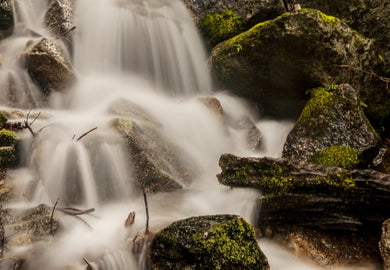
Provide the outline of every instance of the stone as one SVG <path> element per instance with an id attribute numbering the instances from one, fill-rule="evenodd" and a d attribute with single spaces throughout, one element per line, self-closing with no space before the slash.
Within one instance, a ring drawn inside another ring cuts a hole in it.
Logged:
<path id="1" fill-rule="evenodd" d="M 42 90 L 46 95 L 51 90 L 63 92 L 69 89 L 76 80 L 76 76 L 66 55 L 62 48 L 55 40 L 44 38 L 42 38 L 39 42 L 34 45 L 24 52 L 21 59 L 23 65 L 27 70 L 30 76 L 33 80 Z"/>
<path id="2" fill-rule="evenodd" d="M 217 118 L 218 119 L 222 120 L 223 116 L 223 110 L 222 106 L 220 102 L 217 98 L 211 97 L 199 97 L 198 100 L 208 108 Z"/>
<path id="3" fill-rule="evenodd" d="M 207 216 L 193 217 L 178 221 L 173 223 L 156 234 L 152 242 L 148 256 L 149 264 L 152 269 L 261 269 L 270 269 L 267 259 L 260 249 L 256 241 L 254 230 L 242 217 L 231 215 L 218 215 L 214 216 Z"/>
<path id="4" fill-rule="evenodd" d="M 11 0 L 1 0 L 0 3 L 0 40 L 6 38 L 11 35 L 13 30 L 14 24 L 13 14 Z"/>
<path id="5" fill-rule="evenodd" d="M 383 269 L 385 270 L 389 270 L 390 268 L 390 219 L 388 219 L 383 223 L 382 228 L 382 232 L 381 239 L 379 243 L 379 247 L 383 261 Z"/>
<path id="6" fill-rule="evenodd" d="M 113 121 L 114 128 L 119 132 L 126 141 L 129 153 L 129 162 L 131 166 L 136 186 L 141 189 L 143 184 L 147 192 L 167 192 L 182 188 L 186 184 L 190 183 L 192 179 L 191 173 L 192 171 L 187 163 L 183 163 L 185 159 L 179 159 L 180 149 L 167 141 L 152 128 L 145 125 L 140 125 L 129 119 L 118 118 Z"/>
<path id="7" fill-rule="evenodd" d="M 344 84 L 330 89 L 319 88 L 311 90 L 311 99 L 308 101 L 295 125 L 289 134 L 283 147 L 282 157 L 299 161 L 305 161 L 315 153 L 332 146 L 347 146 L 361 152 L 372 147 L 376 146 L 379 141 L 379 137 L 365 116 L 356 92 L 350 85 Z"/>
<path id="8" fill-rule="evenodd" d="M 50 4 L 48 9 L 45 15 L 44 21 L 50 31 L 56 36 L 62 37 L 66 37 L 69 32 L 75 28 L 74 22 L 74 5 L 73 0 L 53 0 Z"/>
<path id="9" fill-rule="evenodd" d="M 378 106 L 382 109 L 389 110 L 385 105 L 390 99 L 383 90 L 386 84 L 373 75 L 361 71 L 371 70 L 383 76 L 384 65 L 379 57 L 372 40 L 364 37 L 339 19 L 324 14 L 316 10 L 303 9 L 298 11 L 284 14 L 272 20 L 258 24 L 249 30 L 222 43 L 213 48 L 209 62 L 212 70 L 221 87 L 227 88 L 233 93 L 247 98 L 258 105 L 263 115 L 270 116 L 280 119 L 296 119 L 299 115 L 307 100 L 305 91 L 319 86 L 329 87 L 336 84 L 348 83 L 360 93 L 364 90 L 379 96 L 361 99 L 367 106 L 366 110 L 371 118 L 381 109 L 374 108 Z M 376 103 L 373 105 L 374 98 Z"/>

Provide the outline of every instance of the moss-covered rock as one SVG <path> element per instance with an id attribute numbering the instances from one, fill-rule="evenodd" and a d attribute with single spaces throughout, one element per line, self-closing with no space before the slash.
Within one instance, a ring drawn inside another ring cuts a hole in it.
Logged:
<path id="1" fill-rule="evenodd" d="M 286 158 L 297 160 L 306 160 L 316 152 L 322 151 L 331 146 L 343 146 L 352 148 L 360 152 L 375 146 L 379 141 L 379 137 L 365 116 L 362 109 L 355 90 L 349 85 L 343 84 L 343 85 L 332 87 L 327 89 L 323 88 L 316 88 L 311 91 L 311 99 L 308 101 L 294 127 L 288 136 L 284 146 L 282 156 Z M 331 150 L 341 150 L 346 151 L 346 149 L 331 148 L 323 154 L 329 155 Z M 332 165 L 329 162 L 325 165 Z"/>
<path id="2" fill-rule="evenodd" d="M 352 169 L 356 168 L 359 163 L 359 156 L 360 152 L 347 146 L 341 146 L 332 146 L 327 148 L 322 151 L 316 152 L 308 158 L 308 162 L 325 165 L 328 166 L 339 167 L 347 169 Z"/>
<path id="3" fill-rule="evenodd" d="M 208 216 L 194 217 L 175 222 L 155 235 L 151 245 L 150 256 L 150 264 L 152 269 L 269 269 L 268 261 L 257 244 L 253 228 L 242 218 L 238 216 L 224 215 L 217 216 Z"/>
<path id="4" fill-rule="evenodd" d="M 350 83 L 358 92 L 364 89 L 372 94 L 377 93 L 383 99 L 378 102 L 385 111 L 390 111 L 384 105 L 390 98 L 384 94 L 385 83 L 371 74 L 360 71 L 375 70 L 379 75 L 383 75 L 384 64 L 380 59 L 371 40 L 361 35 L 341 20 L 324 14 L 316 10 L 303 9 L 297 12 L 287 13 L 272 20 L 258 24 L 249 30 L 222 43 L 217 45 L 212 51 L 210 62 L 212 70 L 221 85 L 235 93 L 257 103 L 266 115 L 285 118 L 296 119 L 306 102 L 305 90 L 320 86 L 328 87 L 333 84 Z M 368 99 L 363 99 L 370 109 L 376 109 Z M 377 101 L 377 97 L 372 97 Z"/>
<path id="5" fill-rule="evenodd" d="M 239 34 L 245 30 L 245 22 L 243 18 L 236 14 L 231 10 L 226 9 L 223 13 L 217 13 L 213 14 L 207 13 L 203 16 L 199 22 L 199 26 L 204 35 L 206 39 L 208 44 L 212 47 L 219 43 L 232 37 Z"/>
<path id="6" fill-rule="evenodd" d="M 0 40 L 5 38 L 11 35 L 13 30 L 14 24 L 13 14 L 11 0 L 1 0 L 0 3 Z"/>
<path id="7" fill-rule="evenodd" d="M 46 93 L 51 90 L 61 91 L 65 91 L 76 81 L 76 77 L 68 60 L 61 46 L 54 40 L 43 38 L 36 44 L 27 50 L 22 56 L 22 63 L 35 83 Z"/>

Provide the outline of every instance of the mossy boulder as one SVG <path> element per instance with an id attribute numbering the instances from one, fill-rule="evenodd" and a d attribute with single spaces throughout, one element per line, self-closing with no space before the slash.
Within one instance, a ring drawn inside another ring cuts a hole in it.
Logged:
<path id="1" fill-rule="evenodd" d="M 0 130 L 0 170 L 4 170 L 4 169 L 13 167 L 16 163 L 17 158 L 16 157 L 16 152 L 15 147 L 17 143 L 17 140 L 14 133 L 11 131 L 3 129 L 4 130 Z"/>
<path id="2" fill-rule="evenodd" d="M 46 24 L 48 28 L 55 36 L 66 37 L 67 35 L 75 26 L 73 22 L 74 14 L 74 5 L 73 0 L 53 0 L 50 4 L 44 19 Z"/>
<path id="3" fill-rule="evenodd" d="M 48 93 L 50 90 L 54 90 L 63 92 L 69 89 L 69 87 L 76 81 L 76 76 L 67 57 L 67 56 L 62 47 L 55 40 L 44 38 L 42 38 L 39 42 L 34 45 L 24 52 L 21 59 L 23 65 L 27 70 L 30 76 L 37 85 L 42 89 L 44 93 Z"/>
<path id="4" fill-rule="evenodd" d="M 216 216 L 208 216 L 194 217 L 175 222 L 170 225 L 156 234 L 151 245 L 149 257 L 151 269 L 270 269 L 266 258 L 257 244 L 253 228 L 241 217 L 232 215 L 218 215 Z"/>
<path id="5" fill-rule="evenodd" d="M 334 84 L 349 83 L 359 91 L 363 89 L 373 94 L 377 92 L 381 99 L 377 104 L 385 105 L 390 98 L 385 93 L 386 84 L 371 74 L 363 72 L 361 70 L 377 72 L 381 76 L 384 65 L 375 49 L 372 40 L 364 37 L 339 19 L 324 14 L 317 10 L 304 9 L 296 12 L 286 13 L 272 20 L 258 24 L 249 30 L 243 33 L 217 45 L 212 51 L 210 61 L 211 69 L 219 83 L 236 94 L 245 97 L 258 104 L 264 114 L 279 118 L 296 119 L 307 101 L 305 90 L 320 86 L 328 87 Z M 369 108 L 373 106 L 371 100 L 363 99 Z M 373 97 L 377 102 L 379 97 Z"/>
<path id="6" fill-rule="evenodd" d="M 11 35 L 13 30 L 14 24 L 13 14 L 11 0 L 1 0 L 0 3 L 0 40 L 1 40 Z"/>
<path id="7" fill-rule="evenodd" d="M 337 146 L 340 148 L 330 148 L 327 153 L 332 150 L 339 150 L 342 146 L 351 148 L 361 152 L 372 147 L 376 146 L 379 141 L 379 137 L 365 116 L 355 90 L 350 85 L 345 84 L 329 88 L 318 88 L 311 90 L 311 98 L 303 109 L 299 118 L 288 136 L 283 148 L 282 157 L 300 161 L 306 160 L 316 152 L 322 151 L 333 146 Z M 344 147 L 344 157 L 339 156 L 338 158 L 348 159 L 349 157 L 353 159 Z M 355 165 L 356 161 L 350 160 Z M 348 166 L 352 166 L 351 162 Z"/>
<path id="8" fill-rule="evenodd" d="M 231 10 L 226 10 L 222 13 L 217 13 L 213 14 L 207 13 L 203 16 L 199 22 L 199 27 L 204 35 L 209 46 L 212 47 L 221 42 L 239 34 L 245 30 L 245 22 L 243 18 L 236 14 Z"/>

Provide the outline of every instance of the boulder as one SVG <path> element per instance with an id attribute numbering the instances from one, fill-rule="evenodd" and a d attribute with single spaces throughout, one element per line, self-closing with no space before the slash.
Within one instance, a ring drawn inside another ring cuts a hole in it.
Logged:
<path id="1" fill-rule="evenodd" d="M 217 98 L 211 97 L 199 97 L 198 100 L 208 108 L 217 118 L 218 119 L 222 119 L 223 117 L 223 110 L 222 106 L 220 102 Z"/>
<path id="2" fill-rule="evenodd" d="M 258 246 L 253 228 L 241 217 L 232 215 L 219 215 L 215 216 L 209 216 L 193 217 L 175 222 L 164 229 L 157 233 L 152 242 L 148 257 L 149 263 L 152 269 L 270 269 L 267 259 Z"/>
<path id="3" fill-rule="evenodd" d="M 21 60 L 23 65 L 27 70 L 30 76 L 37 85 L 42 89 L 44 93 L 48 93 L 49 90 L 54 90 L 62 92 L 66 91 L 75 82 L 76 78 L 75 74 L 61 46 L 54 40 L 43 38 L 40 41 L 23 53 Z"/>
<path id="4" fill-rule="evenodd" d="M 249 30 L 243 33 L 217 45 L 212 51 L 209 62 L 213 73 L 221 85 L 229 89 L 235 94 L 245 97 L 258 104 L 265 115 L 281 118 L 296 119 L 304 106 L 306 102 L 305 90 L 320 86 L 328 86 L 344 83 L 349 83 L 359 92 L 364 89 L 377 96 L 373 97 L 376 103 L 367 97 L 363 99 L 371 116 L 378 105 L 386 111 L 390 110 L 384 105 L 390 98 L 385 90 L 386 84 L 367 70 L 381 75 L 384 65 L 375 49 L 372 40 L 366 38 L 335 17 L 328 16 L 316 10 L 304 9 L 296 12 L 286 13 L 272 20 L 258 24 Z"/>
<path id="5" fill-rule="evenodd" d="M 192 14 L 196 23 L 203 17 L 203 15 L 207 13 L 211 14 L 218 13 L 222 13 L 227 9 L 231 10 L 246 20 L 249 20 L 255 16 L 258 16 L 258 20 L 266 20 L 274 18 L 285 12 L 284 4 L 282 0 L 246 0 L 242 1 L 238 0 L 183 0 L 189 10 Z"/>
<path id="6" fill-rule="evenodd" d="M 114 128 L 119 131 L 126 140 L 129 153 L 129 159 L 132 169 L 132 174 L 134 177 L 136 186 L 141 189 L 143 184 L 148 192 L 165 192 L 180 189 L 186 184 L 191 182 L 191 170 L 187 164 L 183 160 L 179 158 L 180 149 L 169 143 L 152 128 L 145 125 L 139 125 L 134 121 L 128 119 L 118 118 L 113 121 Z"/>
<path id="7" fill-rule="evenodd" d="M 355 90 L 349 85 L 344 84 L 330 89 L 318 88 L 311 90 L 311 99 L 308 101 L 295 125 L 289 134 L 283 147 L 282 157 L 299 161 L 305 161 L 315 153 L 326 149 L 333 146 L 347 146 L 361 152 L 377 145 L 379 138 L 375 131 L 365 116 L 359 101 Z M 348 154 L 345 148 L 341 154 Z M 338 148 L 333 148 L 334 152 Z"/>
<path id="8" fill-rule="evenodd" d="M 13 14 L 11 0 L 1 0 L 0 3 L 0 40 L 1 40 L 11 35 L 13 30 L 14 24 Z"/>
<path id="9" fill-rule="evenodd" d="M 74 16 L 74 5 L 73 0 L 53 0 L 50 4 L 48 9 L 45 15 L 44 21 L 50 31 L 56 36 L 62 37 L 66 37 L 69 32 L 73 30 L 75 26 L 73 22 Z"/>
<path id="10" fill-rule="evenodd" d="M 383 269 L 385 270 L 389 270 L 390 268 L 390 218 L 383 223 L 382 230 L 382 234 L 381 239 L 379 243 L 379 247 L 384 264 L 383 265 Z"/>

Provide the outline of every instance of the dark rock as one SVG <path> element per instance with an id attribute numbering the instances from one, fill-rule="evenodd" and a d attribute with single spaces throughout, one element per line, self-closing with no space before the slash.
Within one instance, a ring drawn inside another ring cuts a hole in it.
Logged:
<path id="1" fill-rule="evenodd" d="M 151 246 L 149 258 L 151 269 L 269 269 L 268 261 L 257 244 L 253 228 L 242 218 L 238 216 L 225 215 L 209 216 L 194 217 L 175 222 L 155 235 Z"/>
<path id="2" fill-rule="evenodd" d="M 46 93 L 50 90 L 65 91 L 76 81 L 76 77 L 68 60 L 61 46 L 56 41 L 45 38 L 43 38 L 36 44 L 25 52 L 22 56 L 22 63 L 33 80 Z"/>
<path id="3" fill-rule="evenodd" d="M 351 86 L 343 84 L 333 90 L 320 88 L 311 90 L 311 98 L 306 105 L 292 130 L 289 134 L 283 149 L 282 157 L 300 161 L 306 160 L 316 152 L 321 151 L 332 146 L 348 146 L 359 151 L 368 149 L 377 145 L 379 138 L 375 131 L 365 116 L 361 107 L 355 91 Z"/>
<path id="4" fill-rule="evenodd" d="M 69 32 L 75 27 L 73 21 L 74 14 L 73 13 L 74 9 L 74 5 L 73 0 L 53 0 L 50 4 L 48 9 L 45 15 L 45 22 L 51 32 L 56 36 L 62 37 L 66 37 Z"/>
<path id="5" fill-rule="evenodd" d="M 382 141 L 376 146 L 362 152 L 359 157 L 360 161 L 359 167 L 362 168 L 367 168 L 372 169 L 388 174 L 390 174 L 390 142 L 386 139 Z"/>
<path id="6" fill-rule="evenodd" d="M 152 128 L 147 126 L 141 126 L 131 120 L 121 119 L 115 119 L 114 126 L 127 141 L 130 159 L 130 163 L 132 168 L 132 174 L 136 182 L 136 187 L 141 188 L 143 184 L 148 192 L 152 192 L 171 191 L 182 188 L 183 185 L 191 182 L 191 170 L 188 165 L 178 158 L 179 149 L 173 145 L 169 143 Z"/>
<path id="7" fill-rule="evenodd" d="M 246 134 L 246 141 L 249 148 L 251 150 L 255 152 L 259 152 L 259 151 L 263 150 L 263 135 L 253 122 L 252 120 L 247 117 L 245 117 L 241 119 L 234 125 L 238 129 L 244 130 Z"/>
<path id="8" fill-rule="evenodd" d="M 383 265 L 383 269 L 385 270 L 389 270 L 390 268 L 390 218 L 383 223 L 382 230 L 382 234 L 381 239 L 379 243 L 379 247 L 384 264 Z"/>
<path id="9" fill-rule="evenodd" d="M 0 40 L 1 40 L 11 35 L 13 30 L 14 24 L 13 14 L 11 0 L 1 0 L 0 3 Z"/>
<path id="10" fill-rule="evenodd" d="M 187 6 L 190 11 L 193 15 L 195 22 L 197 22 L 202 18 L 205 13 L 222 13 L 227 9 L 231 10 L 246 20 L 253 18 L 256 14 L 257 18 L 256 21 L 262 20 L 266 20 L 274 18 L 286 11 L 285 10 L 282 0 L 243 0 L 245 1 L 236 0 L 183 0 Z"/>
<path id="11" fill-rule="evenodd" d="M 327 86 L 344 83 L 349 83 L 359 92 L 364 88 L 372 94 L 377 93 L 380 97 L 375 97 L 377 104 L 385 104 L 390 97 L 386 97 L 384 89 L 386 84 L 371 74 L 360 71 L 372 70 L 377 72 L 383 69 L 383 63 L 379 58 L 371 40 L 364 37 L 338 19 L 324 14 L 318 11 L 305 9 L 297 12 L 286 13 L 273 20 L 258 24 L 249 30 L 216 46 L 212 51 L 210 61 L 211 69 L 222 86 L 231 89 L 235 94 L 245 97 L 259 104 L 265 115 L 281 118 L 296 119 L 306 102 L 305 90 L 320 86 Z M 369 98 L 362 100 L 369 106 L 376 107 Z"/>

